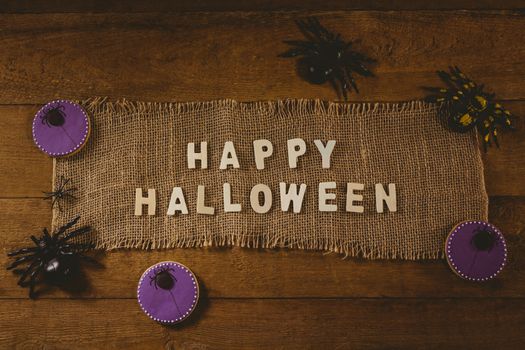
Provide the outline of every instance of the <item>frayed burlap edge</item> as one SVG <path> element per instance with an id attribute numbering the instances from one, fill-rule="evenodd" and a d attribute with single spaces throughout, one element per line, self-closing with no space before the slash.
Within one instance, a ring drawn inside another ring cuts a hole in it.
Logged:
<path id="1" fill-rule="evenodd" d="M 377 113 L 402 112 L 406 110 L 420 111 L 426 108 L 439 108 L 437 105 L 418 100 L 398 103 L 368 102 L 348 103 L 306 99 L 291 99 L 271 101 L 241 102 L 231 99 L 196 102 L 139 102 L 122 99 L 112 102 L 106 97 L 98 97 L 82 100 L 77 100 L 91 115 L 99 113 L 118 113 L 122 111 L 130 113 L 149 113 L 154 114 L 167 109 L 179 113 L 189 112 L 196 109 L 220 107 L 237 107 L 241 112 L 260 111 L 271 112 L 281 118 L 293 118 L 295 113 L 304 113 L 325 115 L 330 114 L 339 116 L 351 113 Z M 213 234 L 206 233 L 189 243 L 186 239 L 166 239 L 151 240 L 122 238 L 104 242 L 97 241 L 95 249 L 113 250 L 120 249 L 149 249 L 231 247 L 274 249 L 278 248 L 323 251 L 327 254 L 333 253 L 342 254 L 343 258 L 354 257 L 361 257 L 369 259 L 402 259 L 407 260 L 440 259 L 444 258 L 444 245 L 430 252 L 416 251 L 395 251 L 386 248 L 363 246 L 358 243 L 341 240 L 332 240 L 329 244 L 322 239 L 304 244 L 290 244 L 284 236 L 270 240 L 268 234 L 235 233 L 223 235 L 223 237 L 207 237 Z M 470 134 L 478 146 L 475 165 L 481 173 L 481 182 L 486 189 L 479 139 L 476 131 Z M 488 220 L 488 212 L 489 198 L 486 190 L 479 194 L 484 205 L 480 220 Z M 54 207 L 52 218 L 52 228 L 55 229 L 60 225 L 58 209 Z M 53 189 L 55 184 L 57 159 L 53 159 Z M 96 236 L 96 227 L 92 234 Z"/>

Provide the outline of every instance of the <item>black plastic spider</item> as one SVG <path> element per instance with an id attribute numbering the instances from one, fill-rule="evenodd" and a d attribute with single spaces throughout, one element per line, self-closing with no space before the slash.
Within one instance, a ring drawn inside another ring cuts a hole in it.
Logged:
<path id="1" fill-rule="evenodd" d="M 99 263 L 90 257 L 81 254 L 95 246 L 91 244 L 71 243 L 70 240 L 74 238 L 90 232 L 90 227 L 83 227 L 67 232 L 70 228 L 76 224 L 80 217 L 77 217 L 58 229 L 51 235 L 45 227 L 43 230 L 43 234 L 39 239 L 32 235 L 31 239 L 35 244 L 35 246 L 23 248 L 6 254 L 10 257 L 17 256 L 16 260 L 11 263 L 6 269 L 10 270 L 24 263 L 29 263 L 28 267 L 24 270 L 17 271 L 21 274 L 18 284 L 23 287 L 29 287 L 29 297 L 34 299 L 36 295 L 34 292 L 35 286 L 39 281 L 36 279 L 41 276 L 47 281 L 61 282 L 69 278 L 78 266 L 79 260 L 82 259 L 92 262 L 98 265 Z"/>
<path id="2" fill-rule="evenodd" d="M 304 20 L 297 20 L 296 22 L 299 28 L 307 40 L 306 41 L 288 40 L 283 42 L 294 47 L 279 55 L 281 57 L 295 57 L 302 56 L 298 61 L 298 70 L 300 75 L 307 81 L 314 84 L 322 84 L 329 81 L 338 94 L 343 96 L 344 100 L 347 100 L 347 91 L 351 91 L 352 87 L 358 94 L 358 89 L 353 74 L 354 73 L 367 77 L 375 76 L 366 65 L 376 61 L 363 54 L 352 50 L 352 41 L 346 42 L 342 40 L 340 34 L 336 34 L 329 31 L 320 24 L 317 18 L 311 17 Z"/>
<path id="3" fill-rule="evenodd" d="M 174 286 L 177 281 L 176 277 L 170 272 L 174 269 L 168 267 L 164 267 L 156 270 L 154 275 L 150 277 L 150 285 L 153 285 L 156 289 L 160 288 L 166 290 L 171 290 Z"/>
<path id="4" fill-rule="evenodd" d="M 60 176 L 60 177 L 56 191 L 50 192 L 43 192 L 45 196 L 44 195 L 44 200 L 50 199 L 52 202 L 51 206 L 54 208 L 56 204 L 61 212 L 62 210 L 61 206 L 60 201 L 67 198 L 77 198 L 70 193 L 77 190 L 71 187 L 66 188 L 66 186 L 70 181 L 70 179 L 66 179 L 64 176 Z"/>
<path id="5" fill-rule="evenodd" d="M 437 71 L 439 77 L 447 84 L 448 88 L 425 88 L 433 93 L 425 99 L 430 102 L 443 103 L 444 110 L 448 115 L 448 124 L 452 130 L 463 133 L 468 131 L 476 127 L 482 137 L 485 153 L 487 150 L 487 145 L 491 146 L 491 138 L 498 148 L 499 144 L 497 136 L 498 132 L 498 127 L 505 129 L 513 129 L 513 115 L 501 105 L 494 101 L 495 94 L 490 94 L 483 91 L 483 85 L 478 85 L 463 74 L 458 67 L 449 67 L 450 73 L 443 71 Z"/>
<path id="6" fill-rule="evenodd" d="M 497 243 L 497 237 L 495 233 L 491 231 L 486 228 L 480 228 L 475 231 L 475 235 L 471 238 L 471 244 L 479 251 L 486 251 L 490 252 Z"/>
<path id="7" fill-rule="evenodd" d="M 41 116 L 42 125 L 43 123 L 49 127 L 54 126 L 62 126 L 65 122 L 66 115 L 64 112 L 64 106 L 59 104 L 52 106 L 48 107 Z"/>

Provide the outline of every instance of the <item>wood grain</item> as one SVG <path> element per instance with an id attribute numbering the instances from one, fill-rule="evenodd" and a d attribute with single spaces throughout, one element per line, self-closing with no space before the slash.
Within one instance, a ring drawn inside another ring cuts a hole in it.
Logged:
<path id="1" fill-rule="evenodd" d="M 431 299 L 322 300 L 216 300 L 212 299 L 197 307 L 195 316 L 182 325 L 174 327 L 163 327 L 148 319 L 140 310 L 136 300 L 92 300 L 52 301 L 0 300 L 0 325 L 3 335 L 0 339 L 0 348 L 119 349 L 307 349 L 353 349 L 357 348 L 378 349 L 445 349 L 449 348 L 472 349 L 520 349 L 525 329 L 525 301 L 521 299 L 500 300 L 456 299 L 435 300 Z"/>
<path id="2" fill-rule="evenodd" d="M 180 0 L 176 1 L 164 0 L 159 0 L 152 2 L 148 2 L 140 0 L 118 0 L 109 2 L 105 0 L 71 0 L 66 2 L 58 0 L 49 0 L 45 1 L 39 0 L 4 0 L 0 5 L 0 13 L 60 13 L 83 12 L 159 12 L 182 11 L 256 11 L 313 10 L 398 10 L 406 9 L 411 10 L 438 9 L 446 10 L 457 9 L 521 9 L 525 6 L 522 1 L 518 0 L 493 1 L 489 0 L 448 0 L 436 1 L 414 0 L 355 0 L 351 1 L 341 0 L 258 0 L 246 1 L 224 0 L 219 1 L 215 0 Z"/>
<path id="3" fill-rule="evenodd" d="M 411 262 L 403 261 L 374 261 L 359 259 L 343 259 L 338 254 L 325 255 L 320 252 L 292 250 L 260 250 L 236 248 L 188 249 L 174 249 L 154 251 L 122 250 L 98 254 L 98 258 L 106 267 L 102 269 L 87 267 L 85 271 L 86 278 L 75 282 L 64 291 L 57 288 L 44 288 L 41 298 L 70 297 L 111 298 L 125 297 L 132 298 L 136 295 L 137 282 L 145 269 L 158 261 L 175 260 L 190 266 L 211 297 L 253 297 L 262 298 L 291 297 L 494 297 L 525 297 L 525 240 L 525 198 L 501 197 L 492 199 L 490 220 L 505 232 L 509 245 L 510 263 L 500 277 L 486 284 L 471 283 L 462 280 L 452 273 L 444 261 Z M 31 244 L 28 237 L 50 224 L 49 203 L 34 199 L 0 200 L 0 217 L 4 218 L 0 229 L 0 240 L 1 244 L 0 265 L 5 266 L 9 263 L 5 253 L 10 250 Z M 9 271 L 0 268 L 0 280 L 5 281 L 0 287 L 0 298 L 27 297 L 27 289 L 21 289 L 16 284 L 16 277 Z"/>
<path id="4" fill-rule="evenodd" d="M 52 162 L 34 147 L 30 131 L 32 117 L 41 104 L 56 97 L 78 99 L 95 95 L 156 101 L 186 101 L 231 97 L 243 101 L 288 98 L 336 99 L 330 87 L 308 85 L 297 78 L 293 61 L 276 58 L 285 47 L 280 40 L 301 38 L 293 22 L 294 18 L 316 14 L 327 27 L 340 32 L 348 39 L 361 39 L 356 48 L 378 59 L 375 79 L 357 79 L 362 94 L 350 96 L 353 101 L 398 101 L 422 98 L 421 86 L 439 85 L 434 71 L 455 63 L 496 93 L 517 116 L 525 116 L 524 62 L 525 56 L 523 1 L 386 1 L 290 0 L 220 1 L 100 1 L 5 1 L 0 4 L 0 128 L 0 265 L 7 266 L 6 251 L 27 244 L 27 237 L 50 224 L 50 205 L 37 197 L 50 188 Z M 27 300 L 27 291 L 16 286 L 16 277 L 0 268 L 0 348 L 121 349 L 165 348 L 170 349 L 285 349 L 410 348 L 518 349 L 525 340 L 525 253 L 525 163 L 525 118 L 519 117 L 518 131 L 501 136 L 502 150 L 490 150 L 484 159 L 487 188 L 490 195 L 490 220 L 505 232 L 510 248 L 510 264 L 496 280 L 486 284 L 471 284 L 453 275 L 444 262 L 368 261 L 295 250 L 197 249 L 154 251 L 119 250 L 100 255 L 106 269 L 86 268 L 86 281 L 80 280 L 66 291 L 56 288 L 45 289 L 37 302 Z M 170 328 L 155 324 L 142 313 L 134 298 L 137 280 L 144 269 L 161 260 L 178 260 L 192 267 L 201 282 L 202 300 L 194 316 L 181 326 Z M 421 11 L 417 9 L 471 9 L 475 11 Z"/>
<path id="5" fill-rule="evenodd" d="M 218 13 L 198 13 L 78 14 L 0 15 L 0 104 L 40 104 L 54 98 L 82 98 L 94 95 L 159 101 L 174 100 L 181 101 L 231 98 L 244 101 L 286 98 L 309 98 L 336 99 L 330 86 L 312 86 L 297 78 L 294 60 L 276 57 L 287 47 L 281 40 L 301 38 L 293 19 L 306 15 L 286 12 L 222 12 Z M 376 78 L 357 79 L 362 93 L 350 95 L 352 100 L 369 101 L 401 101 L 421 98 L 424 94 L 421 87 L 440 84 L 434 71 L 452 64 L 460 65 L 471 76 L 498 92 L 499 98 L 506 100 L 525 99 L 523 85 L 525 49 L 522 33 L 525 23 L 525 14 L 520 12 L 432 11 L 395 11 L 389 12 L 357 11 L 345 12 L 315 13 L 326 26 L 350 39 L 362 39 L 355 47 L 377 59 Z"/>

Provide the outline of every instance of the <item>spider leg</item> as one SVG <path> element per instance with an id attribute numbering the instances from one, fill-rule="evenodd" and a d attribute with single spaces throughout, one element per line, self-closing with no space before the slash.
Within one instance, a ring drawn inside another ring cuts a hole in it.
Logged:
<path id="1" fill-rule="evenodd" d="M 70 193 L 64 193 L 64 197 L 73 198 L 71 199 L 75 199 L 78 198 Z"/>
<path id="2" fill-rule="evenodd" d="M 318 41 L 323 41 L 325 40 L 322 34 L 318 25 L 318 21 L 316 22 L 317 19 L 314 17 L 308 17 L 306 20 L 306 24 L 310 32 L 315 36 Z"/>
<path id="3" fill-rule="evenodd" d="M 329 81 L 330 84 L 335 91 L 338 98 L 341 98 L 342 96 L 342 94 L 340 90 L 340 85 L 338 83 L 339 81 L 334 78 L 330 78 Z"/>
<path id="4" fill-rule="evenodd" d="M 66 244 L 61 246 L 61 248 L 62 250 L 67 249 L 73 249 L 80 252 L 80 251 L 84 251 L 95 248 L 93 244 L 86 243 L 88 244 L 83 243 L 77 244 L 79 243 L 69 243 L 71 244 Z"/>
<path id="5" fill-rule="evenodd" d="M 69 240 L 80 235 L 87 233 L 91 231 L 91 227 L 87 226 L 86 226 L 79 228 L 71 232 L 60 239 L 60 242 L 64 242 Z"/>
<path id="6" fill-rule="evenodd" d="M 42 192 L 44 195 L 44 199 L 48 199 L 54 196 L 55 194 L 55 192 Z"/>
<path id="7" fill-rule="evenodd" d="M 490 139 L 491 137 L 493 141 L 497 148 L 499 148 L 500 147 L 499 142 L 497 136 L 497 126 L 496 117 L 492 115 L 489 115 L 485 121 L 484 121 L 487 134 L 488 134 Z"/>
<path id="8" fill-rule="evenodd" d="M 337 78 L 340 82 L 341 92 L 343 96 L 345 102 L 346 101 L 348 100 L 348 96 L 347 92 L 349 89 L 348 83 L 345 77 L 341 73 L 340 77 L 338 74 Z"/>
<path id="9" fill-rule="evenodd" d="M 343 71 L 345 79 L 345 82 L 348 86 L 348 81 L 349 81 L 351 85 L 358 94 L 359 92 L 356 82 L 355 81 L 355 80 L 348 69 L 347 69 Z"/>
<path id="10" fill-rule="evenodd" d="M 78 216 L 76 217 L 65 225 L 59 228 L 53 235 L 54 238 L 58 237 L 66 231 L 77 223 L 80 218 L 80 216 Z"/>
<path id="11" fill-rule="evenodd" d="M 33 242 L 38 246 L 40 246 L 40 240 L 38 239 L 33 235 L 30 236 L 30 237 Z"/>
<path id="12" fill-rule="evenodd" d="M 36 247 L 32 247 L 28 248 L 24 248 L 16 250 L 17 251 L 9 252 L 7 255 L 10 257 L 22 254 L 24 254 L 37 251 L 40 248 Z"/>
<path id="13" fill-rule="evenodd" d="M 328 31 L 325 27 L 321 25 L 317 17 L 310 17 L 310 22 L 313 28 L 315 28 L 316 32 L 318 33 L 319 37 L 327 41 L 332 41 L 336 39 L 336 37 L 333 32 Z"/>
<path id="14" fill-rule="evenodd" d="M 461 72 L 457 66 L 453 66 L 455 67 L 449 67 L 451 74 L 451 76 L 454 81 L 459 88 L 462 89 L 469 91 L 473 89 L 475 90 L 476 88 L 476 84 Z M 482 86 L 480 86 L 479 89 L 482 90 Z"/>
<path id="15" fill-rule="evenodd" d="M 309 54 L 309 52 L 307 49 L 301 48 L 292 48 L 280 54 L 279 53 L 278 57 L 288 58 L 300 56 Z"/>
<path id="16" fill-rule="evenodd" d="M 500 146 L 497 136 L 497 131 L 495 127 L 493 127 L 492 130 L 492 137 L 497 148 L 501 147 Z"/>
<path id="17" fill-rule="evenodd" d="M 315 43 L 310 41 L 298 40 L 286 40 L 282 42 L 285 43 L 291 46 L 296 46 L 294 47 L 305 49 L 306 51 L 310 51 L 313 53 L 317 53 L 318 51 L 318 45 Z"/>
<path id="18" fill-rule="evenodd" d="M 33 255 L 26 255 L 28 256 L 24 256 L 17 259 L 13 262 L 7 267 L 7 270 L 10 270 L 19 265 L 27 261 L 30 261 L 34 259 L 36 257 Z"/>
<path id="19" fill-rule="evenodd" d="M 34 292 L 34 288 L 36 283 L 36 278 L 43 268 L 43 261 L 42 264 L 36 269 L 31 273 L 30 278 L 28 283 L 29 285 L 29 296 L 31 299 L 35 299 L 36 296 Z"/>
<path id="20" fill-rule="evenodd" d="M 437 71 L 438 76 L 440 77 L 443 82 L 444 82 L 450 87 L 455 89 L 456 87 L 456 85 L 453 78 L 448 72 L 440 70 L 441 71 Z"/>
<path id="21" fill-rule="evenodd" d="M 156 282 L 156 280 L 155 276 L 150 276 L 150 287 L 152 284 L 155 288 L 156 289 L 158 290 Z"/>
<path id="22" fill-rule="evenodd" d="M 374 76 L 373 72 L 370 71 L 365 65 L 360 62 L 349 62 L 349 65 L 348 63 L 346 68 L 347 72 L 349 70 L 354 71 L 362 76 L 369 77 Z"/>
<path id="23" fill-rule="evenodd" d="M 76 188 L 69 188 L 63 191 L 64 196 L 65 195 L 68 195 L 73 196 L 69 193 L 76 191 L 78 189 Z"/>
<path id="24" fill-rule="evenodd" d="M 62 188 L 66 186 L 69 183 L 70 179 L 71 178 L 67 178 L 67 180 L 62 174 L 61 176 L 61 184 L 62 184 L 61 186 Z"/>
<path id="25" fill-rule="evenodd" d="M 483 143 L 483 147 L 485 154 L 487 151 L 487 145 L 489 146 L 491 145 L 490 138 L 490 132 L 484 123 L 483 122 L 479 124 L 478 125 L 478 130 L 482 138 Z"/>
<path id="26" fill-rule="evenodd" d="M 32 273 L 35 271 L 31 271 L 38 265 L 43 266 L 43 262 L 39 260 L 36 260 L 23 272 L 19 279 L 18 284 L 18 285 L 23 286 L 25 286 L 25 283 L 24 285 L 26 278 Z"/>
<path id="27" fill-rule="evenodd" d="M 306 38 L 311 41 L 317 41 L 317 38 L 314 37 L 312 33 L 311 33 L 305 20 L 299 20 L 301 19 L 295 21 L 295 22 L 301 32 L 305 37 Z"/>
<path id="28" fill-rule="evenodd" d="M 446 96 L 448 92 L 448 89 L 444 88 L 428 87 L 424 86 L 426 87 L 422 87 L 422 88 L 430 93 L 425 99 L 428 102 L 442 102 L 445 100 L 444 96 Z"/>

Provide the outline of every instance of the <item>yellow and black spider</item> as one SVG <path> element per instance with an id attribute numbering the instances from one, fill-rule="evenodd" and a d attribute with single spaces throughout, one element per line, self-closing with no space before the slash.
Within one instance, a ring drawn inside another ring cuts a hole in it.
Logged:
<path id="1" fill-rule="evenodd" d="M 513 129 L 513 115 L 500 104 L 494 101 L 495 94 L 491 93 L 487 93 L 483 91 L 483 85 L 479 85 L 470 79 L 461 72 L 458 67 L 450 67 L 450 73 L 443 71 L 437 71 L 440 78 L 447 84 L 447 88 L 425 88 L 433 93 L 425 99 L 429 102 L 440 103 L 448 115 L 448 123 L 451 129 L 458 132 L 466 132 L 476 127 L 482 137 L 485 153 L 487 150 L 487 145 L 491 146 L 492 140 L 498 148 L 499 146 L 498 137 L 498 128 L 507 129 Z"/>

